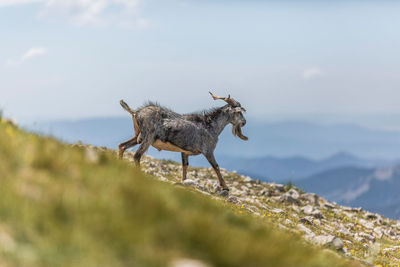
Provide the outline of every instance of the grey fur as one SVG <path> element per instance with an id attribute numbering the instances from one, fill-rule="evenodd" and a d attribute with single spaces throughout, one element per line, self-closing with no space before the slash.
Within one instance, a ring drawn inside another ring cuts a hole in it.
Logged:
<path id="1" fill-rule="evenodd" d="M 122 107 L 133 115 L 132 116 L 135 128 L 135 134 L 133 138 L 119 145 L 119 154 L 122 159 L 124 151 L 130 147 L 141 144 L 134 156 L 135 161 L 139 166 L 141 157 L 157 139 L 164 143 L 169 143 L 183 150 L 182 155 L 183 175 L 182 180 L 186 179 L 186 171 L 188 163 L 188 156 L 203 154 L 207 159 L 214 169 L 218 177 L 221 187 L 225 190 L 229 190 L 224 181 L 221 174 L 217 163 L 214 157 L 214 151 L 218 141 L 218 137 L 228 123 L 232 123 L 232 133 L 247 141 L 247 137 L 243 136 L 240 129 L 245 125 L 246 121 L 242 113 L 245 109 L 241 107 L 239 102 L 235 101 L 229 97 L 224 99 L 228 104 L 222 107 L 198 113 L 185 114 L 181 115 L 171 110 L 151 102 L 135 110 L 131 109 L 122 99 L 120 103 Z"/>

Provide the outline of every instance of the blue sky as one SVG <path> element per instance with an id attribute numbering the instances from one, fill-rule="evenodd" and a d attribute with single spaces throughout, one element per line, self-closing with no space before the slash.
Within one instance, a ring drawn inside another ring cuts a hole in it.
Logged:
<path id="1" fill-rule="evenodd" d="M 249 116 L 265 119 L 303 119 L 307 120 L 360 123 L 365 125 L 396 128 L 400 123 L 400 27 L 400 3 L 395 1 L 216 1 L 89 0 L 0 0 L 0 106 L 6 115 L 19 121 L 125 115 L 117 102 L 123 98 L 133 107 L 140 105 L 146 100 L 155 100 L 180 112 L 189 112 L 218 105 L 212 101 L 207 92 L 211 89 L 218 95 L 231 94 L 247 108 Z"/>

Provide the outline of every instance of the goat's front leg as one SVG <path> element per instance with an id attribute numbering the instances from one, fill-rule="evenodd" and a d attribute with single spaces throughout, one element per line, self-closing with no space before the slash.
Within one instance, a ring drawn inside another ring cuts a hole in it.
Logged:
<path id="1" fill-rule="evenodd" d="M 213 168 L 217 175 L 219 182 L 219 183 L 223 190 L 225 190 L 229 191 L 229 189 L 226 184 L 220 172 L 219 166 L 218 165 L 213 154 L 214 153 L 208 153 L 210 154 L 206 154 L 205 156 Z"/>
<path id="2" fill-rule="evenodd" d="M 188 155 L 182 152 L 181 154 L 182 160 L 182 183 L 186 178 L 187 171 L 188 165 Z"/>

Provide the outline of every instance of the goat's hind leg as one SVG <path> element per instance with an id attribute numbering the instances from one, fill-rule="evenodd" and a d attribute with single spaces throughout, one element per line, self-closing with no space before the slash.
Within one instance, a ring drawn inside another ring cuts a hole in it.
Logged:
<path id="1" fill-rule="evenodd" d="M 138 144 L 141 142 L 140 139 L 140 131 L 138 123 L 136 116 L 136 114 L 133 114 L 132 117 L 134 127 L 134 131 L 135 131 L 134 137 L 127 141 L 120 144 L 119 145 L 119 158 L 122 159 L 124 154 L 125 150 Z"/>
<path id="2" fill-rule="evenodd" d="M 134 137 L 127 141 L 120 144 L 119 145 L 119 158 L 122 159 L 124 154 L 125 150 L 138 144 L 138 137 L 135 135 Z"/>

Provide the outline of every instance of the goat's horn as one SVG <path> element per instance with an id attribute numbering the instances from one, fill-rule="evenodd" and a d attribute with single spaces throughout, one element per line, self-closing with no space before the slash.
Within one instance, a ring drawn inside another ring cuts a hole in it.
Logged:
<path id="1" fill-rule="evenodd" d="M 210 92 L 209 92 L 211 96 L 212 96 L 214 100 L 220 99 L 223 100 L 229 104 L 229 105 L 234 106 L 240 106 L 240 104 L 236 101 L 234 99 L 230 98 L 230 95 L 227 96 L 229 97 L 221 97 L 217 96 Z"/>
<path id="2" fill-rule="evenodd" d="M 219 99 L 227 101 L 227 98 L 223 97 L 220 97 L 215 95 L 211 92 L 209 92 L 210 94 L 213 98 L 215 100 Z"/>

